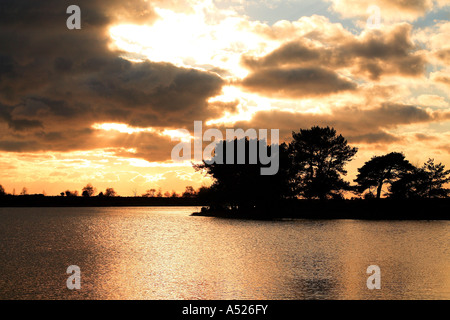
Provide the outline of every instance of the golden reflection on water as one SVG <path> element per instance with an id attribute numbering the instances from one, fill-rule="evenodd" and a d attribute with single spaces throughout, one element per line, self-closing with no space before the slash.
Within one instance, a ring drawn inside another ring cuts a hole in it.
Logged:
<path id="1" fill-rule="evenodd" d="M 316 221 L 306 220 L 273 222 L 217 219 L 188 216 L 197 208 L 34 208 L 12 209 L 2 208 L 0 212 L 0 253 L 4 258 L 0 266 L 0 298 L 5 299 L 252 299 L 450 299 L 449 256 L 450 223 L 439 221 L 430 222 L 422 221 Z M 79 265 L 82 273 L 82 290 L 70 291 L 65 286 L 67 265 Z M 368 290 L 366 286 L 368 265 L 380 265 L 382 290 Z"/>

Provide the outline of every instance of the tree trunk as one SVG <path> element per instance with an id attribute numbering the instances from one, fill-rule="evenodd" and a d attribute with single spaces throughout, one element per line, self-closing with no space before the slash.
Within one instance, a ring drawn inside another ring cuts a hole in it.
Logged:
<path id="1" fill-rule="evenodd" d="M 376 198 L 379 199 L 380 199 L 381 195 L 382 188 L 383 184 L 383 181 L 380 181 L 377 188 L 377 194 Z"/>

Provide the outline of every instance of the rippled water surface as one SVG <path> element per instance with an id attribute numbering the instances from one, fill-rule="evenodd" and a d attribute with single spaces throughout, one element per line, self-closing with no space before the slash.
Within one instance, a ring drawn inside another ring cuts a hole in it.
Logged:
<path id="1" fill-rule="evenodd" d="M 388 221 L 320 220 L 267 221 L 229 220 L 190 216 L 197 208 L 0 208 L 0 299 L 290 299 L 450 299 L 450 221 Z M 81 289 L 72 291 L 66 288 L 66 270 L 71 264 L 81 267 Z M 367 277 L 366 270 L 369 265 L 378 265 L 381 269 L 381 290 L 368 290 L 366 284 Z"/>

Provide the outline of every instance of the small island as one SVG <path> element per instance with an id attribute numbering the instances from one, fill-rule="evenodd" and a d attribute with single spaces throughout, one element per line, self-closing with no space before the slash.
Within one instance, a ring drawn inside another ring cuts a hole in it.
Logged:
<path id="1" fill-rule="evenodd" d="M 347 174 L 345 167 L 356 155 L 358 149 L 348 145 L 347 140 L 332 127 L 315 127 L 292 133 L 292 141 L 278 146 L 268 145 L 263 153 L 278 153 L 278 172 L 274 175 L 260 175 L 260 168 L 266 164 L 259 162 L 253 165 L 250 155 L 251 148 L 261 148 L 261 144 L 246 138 L 241 140 L 227 141 L 218 146 L 222 153 L 232 152 L 236 164 L 231 165 L 207 162 L 194 167 L 198 170 L 204 172 L 214 178 L 213 186 L 203 191 L 203 199 L 207 205 L 196 216 L 207 216 L 233 218 L 272 219 L 340 219 L 421 220 L 450 220 L 450 207 L 449 190 L 445 187 L 450 181 L 450 170 L 445 170 L 445 166 L 430 159 L 419 168 L 408 162 L 403 153 L 395 152 L 373 157 L 362 166 L 353 184 L 343 179 Z M 246 161 L 240 165 L 236 155 L 244 145 L 246 152 Z"/>

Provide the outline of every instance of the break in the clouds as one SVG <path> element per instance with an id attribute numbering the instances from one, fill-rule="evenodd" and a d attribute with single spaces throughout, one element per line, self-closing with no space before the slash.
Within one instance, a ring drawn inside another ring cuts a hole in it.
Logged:
<path id="1" fill-rule="evenodd" d="M 145 171 L 156 163 L 167 165 L 174 144 L 171 140 L 179 128 L 191 129 L 195 119 L 222 128 L 233 126 L 247 128 L 278 128 L 287 140 L 291 131 L 315 125 L 333 125 L 353 143 L 383 150 L 395 145 L 417 153 L 412 142 L 429 141 L 430 153 L 448 154 L 448 143 L 438 135 L 450 130 L 448 111 L 450 80 L 449 21 L 441 18 L 449 15 L 449 1 L 377 1 L 383 23 L 377 28 L 366 28 L 367 10 L 372 1 L 326 0 L 317 2 L 317 13 L 310 5 L 306 15 L 293 16 L 282 10 L 303 5 L 297 1 L 258 2 L 181 0 L 177 1 L 113 0 L 109 1 L 91 0 L 63 1 L 3 0 L 0 5 L 0 150 L 3 158 L 18 159 L 19 155 L 58 154 L 57 158 L 80 157 L 80 153 L 88 151 L 92 163 L 97 163 L 105 178 L 124 165 L 123 159 L 131 159 L 128 165 Z M 67 6 L 77 4 L 82 12 L 82 30 L 66 29 Z M 129 181 L 157 181 L 161 176 L 155 171 L 133 173 L 126 176 Z M 269 8 L 273 14 L 267 23 L 254 12 L 257 6 Z M 20 168 L 5 160 L 11 170 L 25 171 L 22 159 Z M 183 176 L 166 173 L 167 181 Z M 60 170 L 55 169 L 51 177 L 61 177 Z M 99 161 L 108 154 L 108 165 Z M 70 167 L 64 166 L 69 179 Z"/>

